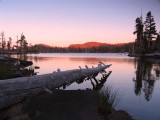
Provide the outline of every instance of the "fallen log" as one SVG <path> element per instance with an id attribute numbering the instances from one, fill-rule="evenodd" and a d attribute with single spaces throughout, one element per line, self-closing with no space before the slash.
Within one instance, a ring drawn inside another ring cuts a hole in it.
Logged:
<path id="1" fill-rule="evenodd" d="M 33 96 L 41 93 L 49 89 L 57 88 L 71 83 L 79 79 L 82 79 L 93 75 L 98 73 L 111 66 L 112 65 L 109 65 L 99 64 L 98 67 L 92 68 L 83 69 L 79 69 L 63 71 L 58 70 L 58 72 L 54 72 L 49 74 L 40 75 L 28 77 L 23 77 L 10 79 L 4 80 L 0 80 L 0 109 L 6 108 L 23 100 L 27 97 Z"/>

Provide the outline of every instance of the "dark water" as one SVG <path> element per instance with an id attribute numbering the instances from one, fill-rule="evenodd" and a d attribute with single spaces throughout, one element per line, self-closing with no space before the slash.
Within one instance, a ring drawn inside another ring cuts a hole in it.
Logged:
<path id="1" fill-rule="evenodd" d="M 61 71 L 67 70 L 80 68 L 78 67 L 81 66 L 82 68 L 86 68 L 83 66 L 88 65 L 88 67 L 97 66 L 99 61 L 101 61 L 106 64 L 112 64 L 112 66 L 106 71 L 112 71 L 112 72 L 105 83 L 104 82 L 104 86 L 108 84 L 112 85 L 114 89 L 118 89 L 120 92 L 120 101 L 116 108 L 117 109 L 121 109 L 125 110 L 131 114 L 132 116 L 138 120 L 160 120 L 160 113 L 159 115 L 160 108 L 159 104 L 160 98 L 160 81 L 159 83 L 160 77 L 160 60 L 148 59 L 141 59 L 131 58 L 127 56 L 127 54 L 100 54 L 92 53 L 94 54 L 85 53 L 87 54 L 81 53 L 63 54 L 53 53 L 55 54 L 51 54 L 47 53 L 49 54 L 30 54 L 23 56 L 18 56 L 18 57 L 19 58 L 27 60 L 33 61 L 34 65 L 39 67 L 41 68 L 33 71 L 39 73 L 37 74 L 41 74 L 50 73 L 54 71 L 57 71 L 58 67 Z M 93 84 L 91 84 L 91 81 L 84 81 L 84 82 L 80 84 L 76 83 L 71 84 L 70 86 L 66 87 L 67 91 L 69 89 L 75 90 L 80 89 L 93 88 Z M 102 76 L 98 75 L 97 79 L 100 79 L 101 77 Z M 12 57 L 17 57 L 16 55 Z"/>
<path id="2" fill-rule="evenodd" d="M 37 74 L 34 72 L 34 66 L 30 65 L 25 65 L 25 66 L 18 63 L 18 61 L 0 61 L 0 80 L 11 79 L 9 78 L 23 77 L 35 75 Z"/>

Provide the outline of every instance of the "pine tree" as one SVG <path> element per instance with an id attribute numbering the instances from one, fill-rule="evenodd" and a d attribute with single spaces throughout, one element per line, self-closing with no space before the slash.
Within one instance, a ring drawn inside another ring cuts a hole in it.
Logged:
<path id="1" fill-rule="evenodd" d="M 135 52 L 141 54 L 142 54 L 143 48 L 143 29 L 144 25 L 143 24 L 142 17 L 139 18 L 139 16 L 136 20 L 136 31 L 132 33 L 134 34 L 137 34 L 137 37 L 135 41 Z"/>
<path id="2" fill-rule="evenodd" d="M 10 36 L 8 42 L 7 40 L 7 45 L 8 51 L 10 51 L 12 42 L 12 38 Z"/>
<path id="3" fill-rule="evenodd" d="M 145 52 L 146 53 L 150 52 L 148 50 L 148 41 L 146 35 L 144 33 L 143 40 L 143 49 Z"/>
<path id="4" fill-rule="evenodd" d="M 19 52 L 24 53 L 26 53 L 27 52 L 28 44 L 26 40 L 25 35 L 24 36 L 22 32 L 20 40 L 17 40 L 17 44 L 19 51 Z M 19 44 L 19 45 L 18 46 L 18 44 Z"/>
<path id="5" fill-rule="evenodd" d="M 2 49 L 3 51 L 5 49 L 5 45 L 6 45 L 4 32 L 1 32 L 1 36 L 0 34 L 1 38 L 2 42 L 1 41 Z"/>
<path id="6" fill-rule="evenodd" d="M 151 52 L 153 48 L 152 49 L 153 45 L 152 47 L 152 41 L 154 37 L 157 33 L 155 32 L 157 32 L 156 29 L 156 25 L 154 21 L 154 17 L 152 15 L 150 10 L 147 14 L 146 19 L 145 23 L 144 21 L 145 27 L 145 33 L 144 31 L 146 38 L 147 36 L 148 44 L 148 51 Z"/>
<path id="7" fill-rule="evenodd" d="M 159 50 L 160 50 L 160 32 L 157 36 L 156 41 L 156 49 Z"/>

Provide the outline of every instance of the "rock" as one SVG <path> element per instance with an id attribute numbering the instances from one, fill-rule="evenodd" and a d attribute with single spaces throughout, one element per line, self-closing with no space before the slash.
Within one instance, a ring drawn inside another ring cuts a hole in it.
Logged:
<path id="1" fill-rule="evenodd" d="M 35 66 L 35 69 L 39 69 L 40 67 L 39 66 Z"/>
<path id="2" fill-rule="evenodd" d="M 122 110 L 119 110 L 114 112 L 108 116 L 108 120 L 136 120 L 134 119 L 126 112 Z"/>

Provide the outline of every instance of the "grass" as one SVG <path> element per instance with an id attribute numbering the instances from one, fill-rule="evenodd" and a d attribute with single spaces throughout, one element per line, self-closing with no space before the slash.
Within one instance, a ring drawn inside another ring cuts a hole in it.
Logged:
<path id="1" fill-rule="evenodd" d="M 109 114 L 113 111 L 113 107 L 114 107 L 118 104 L 119 100 L 119 94 L 118 90 L 114 90 L 111 85 L 107 85 L 109 86 L 104 87 L 99 91 L 98 96 L 98 111 L 101 116 L 103 116 L 104 119 L 106 119 L 108 115 Z"/>

